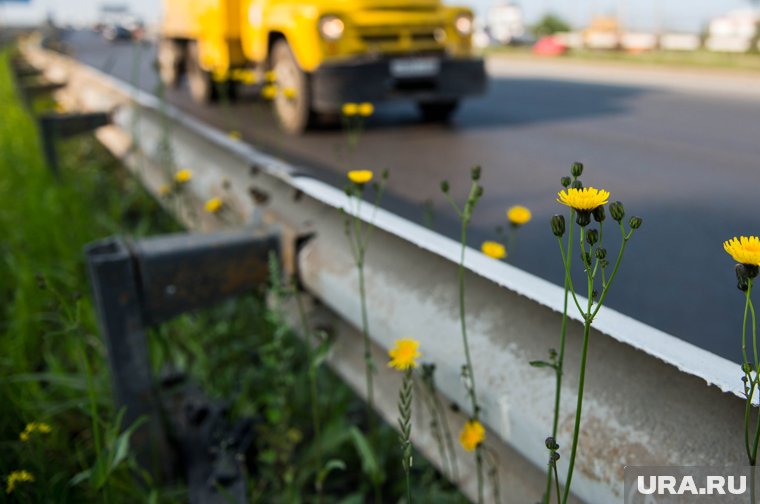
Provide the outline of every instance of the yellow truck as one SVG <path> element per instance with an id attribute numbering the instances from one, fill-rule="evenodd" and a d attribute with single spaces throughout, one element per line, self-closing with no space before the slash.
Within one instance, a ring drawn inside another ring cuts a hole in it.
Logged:
<path id="1" fill-rule="evenodd" d="M 234 97 L 240 83 L 262 82 L 265 75 L 274 75 L 279 90 L 273 101 L 275 115 L 282 129 L 293 134 L 301 133 L 320 115 L 335 115 L 346 102 L 379 102 L 401 99 L 415 101 L 426 120 L 446 120 L 454 113 L 463 97 L 480 94 L 486 89 L 486 76 L 483 60 L 472 55 L 473 13 L 468 8 L 444 6 L 439 0 L 165 0 L 157 54 L 161 80 L 168 86 L 177 86 L 185 74 L 194 100 L 205 103 L 215 101 L 222 92 Z"/>

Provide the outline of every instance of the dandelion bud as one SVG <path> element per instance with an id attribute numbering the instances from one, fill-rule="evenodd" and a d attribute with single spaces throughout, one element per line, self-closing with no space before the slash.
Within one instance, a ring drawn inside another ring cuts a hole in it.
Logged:
<path id="1" fill-rule="evenodd" d="M 749 289 L 749 280 L 745 278 L 739 278 L 738 280 L 737 287 L 740 291 L 745 292 Z"/>
<path id="2" fill-rule="evenodd" d="M 381 173 L 381 177 L 383 180 L 387 180 L 389 177 L 389 172 L 387 169 L 383 169 Z"/>
<path id="3" fill-rule="evenodd" d="M 586 234 L 586 240 L 589 245 L 593 247 L 598 241 L 599 237 L 599 232 L 595 229 L 590 229 Z"/>
<path id="4" fill-rule="evenodd" d="M 472 168 L 471 173 L 471 177 L 473 181 L 477 181 L 480 179 L 481 173 L 481 168 L 480 166 L 476 166 Z"/>
<path id="5" fill-rule="evenodd" d="M 553 234 L 557 237 L 562 237 L 565 232 L 565 221 L 564 216 L 560 215 L 554 215 L 551 220 L 551 226 Z"/>
<path id="6" fill-rule="evenodd" d="M 592 259 L 590 254 L 586 252 L 581 252 L 581 261 L 582 259 L 584 265 L 589 266 L 591 262 L 591 258 Z"/>
<path id="7" fill-rule="evenodd" d="M 576 222 L 579 226 L 584 227 L 590 224 L 591 220 L 591 216 L 590 212 L 586 211 L 578 211 L 577 215 Z"/>
<path id="8" fill-rule="evenodd" d="M 448 193 L 450 188 L 449 185 L 448 181 L 442 181 L 440 185 L 441 191 L 444 193 Z"/>
<path id="9" fill-rule="evenodd" d="M 545 443 L 547 449 L 552 450 L 556 450 L 560 447 L 557 443 L 555 438 L 551 436 L 550 436 L 546 438 Z"/>
<path id="10" fill-rule="evenodd" d="M 572 184 L 572 188 L 577 189 L 582 189 L 583 187 L 583 185 L 581 181 L 579 180 L 575 180 Z"/>
<path id="11" fill-rule="evenodd" d="M 603 206 L 597 206 L 592 212 L 593 217 L 596 222 L 602 222 L 605 220 L 606 216 L 605 210 Z"/>
<path id="12" fill-rule="evenodd" d="M 575 162 L 572 166 L 571 170 L 571 174 L 576 178 L 581 176 L 583 172 L 584 166 L 583 164 L 579 162 Z"/>
<path id="13" fill-rule="evenodd" d="M 555 463 L 560 459 L 560 455 L 558 452 L 554 451 L 553 450 L 550 457 L 552 462 Z"/>
<path id="14" fill-rule="evenodd" d="M 635 216 L 630 219 L 629 224 L 630 228 L 635 230 L 636 229 L 640 228 L 644 220 L 640 217 Z"/>
<path id="15" fill-rule="evenodd" d="M 484 188 L 482 186 L 478 186 L 476 189 L 475 196 L 476 198 L 480 198 L 482 197 L 484 192 Z"/>
<path id="16" fill-rule="evenodd" d="M 597 290 L 595 289 L 592 290 L 592 294 L 591 296 L 592 300 L 596 301 L 597 300 L 599 295 Z"/>
<path id="17" fill-rule="evenodd" d="M 569 187 L 572 182 L 571 178 L 567 176 L 561 178 L 561 182 L 562 186 L 566 188 Z"/>
<path id="18" fill-rule="evenodd" d="M 618 201 L 611 204 L 609 208 L 611 215 L 614 221 L 621 222 L 625 215 L 625 211 L 622 202 Z"/>
<path id="19" fill-rule="evenodd" d="M 603 268 L 607 268 L 609 265 L 609 261 L 608 261 L 605 259 L 601 259 L 600 262 L 600 266 Z M 606 254 L 606 251 L 605 252 Z"/>
<path id="20" fill-rule="evenodd" d="M 595 255 L 597 259 L 604 260 L 606 257 L 607 252 L 605 248 L 597 248 L 595 252 Z"/>
<path id="21" fill-rule="evenodd" d="M 746 374 L 748 374 L 752 372 L 752 368 L 750 364 L 748 363 L 744 363 L 742 366 L 742 371 Z"/>

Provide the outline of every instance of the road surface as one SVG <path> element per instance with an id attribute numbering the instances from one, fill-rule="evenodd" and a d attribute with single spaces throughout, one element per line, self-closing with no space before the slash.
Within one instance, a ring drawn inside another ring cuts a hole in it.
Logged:
<path id="1" fill-rule="evenodd" d="M 450 125 L 420 124 L 415 108 L 406 104 L 381 105 L 370 121 L 351 160 L 341 153 L 345 138 L 339 129 L 324 128 L 298 138 L 284 137 L 276 128 L 267 105 L 248 98 L 233 106 L 200 107 L 191 102 L 186 88 L 167 92 L 169 102 L 218 128 L 241 131 L 246 141 L 311 169 L 313 176 L 342 187 L 348 168 L 390 169 L 389 191 L 383 206 L 416 222 L 427 222 L 444 234 L 457 237 L 458 224 L 438 189 L 441 180 L 448 179 L 457 200 L 465 198 L 471 165 L 482 164 L 485 195 L 475 213 L 471 235 L 473 247 L 495 237 L 494 228 L 505 224 L 505 208 L 518 203 L 531 208 L 535 219 L 520 231 L 518 241 L 509 258 L 511 264 L 559 284 L 562 278 L 559 253 L 548 223 L 551 216 L 564 210 L 555 201 L 560 177 L 567 174 L 573 161 L 585 163 L 584 184 L 610 189 L 613 200 L 624 201 L 628 215 L 639 214 L 645 222 L 629 245 L 619 276 L 611 290 L 607 305 L 685 340 L 733 360 L 740 361 L 740 332 L 744 301 L 734 279 L 733 262 L 722 250 L 722 242 L 737 234 L 760 234 L 760 78 L 751 76 L 725 77 L 664 70 L 654 71 L 591 67 L 498 59 L 489 62 L 490 88 L 486 96 L 468 101 Z M 72 34 L 68 41 L 78 59 L 152 92 L 158 88 L 153 66 L 154 54 L 150 45 L 108 44 L 89 32 Z M 618 243 L 610 243 L 607 249 L 616 252 Z"/>

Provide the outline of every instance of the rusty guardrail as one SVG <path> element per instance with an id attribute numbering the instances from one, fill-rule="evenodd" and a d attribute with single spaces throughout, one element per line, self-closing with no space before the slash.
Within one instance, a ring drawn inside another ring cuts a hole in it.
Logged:
<path id="1" fill-rule="evenodd" d="M 337 337 L 328 362 L 361 395 L 364 391 L 357 280 L 344 234 L 342 209 L 347 202 L 344 192 L 309 177 L 306 171 L 264 154 L 209 127 L 153 97 L 68 58 L 28 45 L 24 55 L 49 78 L 71 83 L 59 96 L 72 107 L 82 111 L 115 109 L 113 125 L 100 129 L 96 136 L 156 194 L 169 178 L 164 162 L 167 144 L 177 167 L 193 169 L 194 175 L 179 201 L 168 205 L 189 228 L 206 231 L 245 224 L 278 223 L 286 236 L 314 235 L 298 252 L 291 239 L 283 239 L 284 266 L 299 272 L 302 284 L 318 301 L 311 313 Z M 605 504 L 622 500 L 624 465 L 742 465 L 741 428 L 744 410 L 738 365 L 604 307 L 595 320 L 587 372 L 584 420 L 573 489 L 580 501 Z M 486 446 L 501 460 L 498 474 L 504 499 L 511 503 L 535 502 L 542 495 L 547 454 L 542 442 L 551 430 L 553 375 L 527 364 L 555 346 L 562 312 L 562 288 L 513 267 L 489 259 L 470 249 L 466 258 L 471 347 L 483 410 L 482 419 L 489 432 Z M 420 340 L 425 361 L 436 362 L 440 396 L 467 412 L 468 404 L 460 379 L 461 357 L 456 282 L 459 244 L 380 209 L 375 216 L 376 234 L 365 261 L 370 331 L 378 360 L 397 337 L 412 336 Z M 563 396 L 571 398 L 577 378 L 582 323 L 575 318 L 569 326 Z M 381 367 L 376 378 L 376 404 L 381 415 L 393 422 L 399 377 Z M 435 441 L 422 418 L 415 418 L 413 443 L 440 467 Z M 474 465 L 469 456 L 459 453 L 462 490 L 472 497 L 475 491 Z M 560 411 L 559 444 L 569 446 L 574 410 L 568 400 Z M 202 202 L 215 196 L 226 202 L 223 218 L 200 211 Z M 465 416 L 447 410 L 454 431 L 463 424 Z M 360 217 L 371 219 L 371 209 L 363 208 Z M 559 460 L 561 475 L 566 459 Z"/>

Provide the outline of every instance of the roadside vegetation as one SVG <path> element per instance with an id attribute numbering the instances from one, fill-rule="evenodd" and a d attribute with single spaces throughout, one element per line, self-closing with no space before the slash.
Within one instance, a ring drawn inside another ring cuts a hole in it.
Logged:
<path id="1" fill-rule="evenodd" d="M 105 347 L 100 339 L 85 270 L 83 245 L 113 234 L 137 237 L 181 231 L 177 224 L 91 135 L 63 142 L 60 146 L 62 177 L 57 181 L 45 165 L 34 120 L 16 96 L 9 69 L 10 52 L 0 54 L 0 202 L 0 401 L 3 413 L 0 417 L 0 495 L 10 502 L 94 503 L 187 502 L 188 495 L 183 485 L 156 482 L 136 464 L 129 448 L 133 425 L 124 425 L 112 399 Z M 422 502 L 463 502 L 463 496 L 417 453 L 413 465 L 399 463 L 402 452 L 397 431 L 377 420 L 376 443 L 385 449 L 374 450 L 363 433 L 369 421 L 362 401 L 321 363 L 325 353 L 313 353 L 286 327 L 282 313 L 267 307 L 266 298 L 292 299 L 296 292 L 275 277 L 268 288 L 202 313 L 181 317 L 151 332 L 151 342 L 156 374 L 164 363 L 186 372 L 213 397 L 229 399 L 233 417 L 253 417 L 255 438 L 247 455 L 250 502 L 324 502 L 363 503 L 379 488 L 391 500 L 407 494 Z M 314 436 L 312 383 L 319 383 L 320 436 Z M 55 103 L 36 103 L 38 111 L 54 109 Z M 403 449 L 407 462 L 412 457 L 408 440 Z"/>
<path id="2" fill-rule="evenodd" d="M 248 296 L 197 314 L 183 316 L 150 332 L 154 373 L 167 369 L 185 372 L 211 396 L 228 400 L 233 418 L 252 418 L 254 439 L 246 453 L 248 498 L 254 503 L 464 502 L 455 487 L 472 477 L 477 503 L 498 502 L 510 491 L 500 486 L 498 456 L 489 449 L 475 378 L 479 364 L 471 356 L 465 283 L 468 227 L 485 190 L 479 165 L 471 169 L 467 200 L 456 201 L 446 180 L 439 187 L 461 222 L 458 279 L 450 279 L 459 303 L 461 382 L 470 411 L 458 434 L 449 428 L 441 399 L 435 392 L 435 363 L 422 363 L 426 350 L 413 338 L 398 339 L 384 363 L 372 357 L 364 269 L 375 217 L 360 218 L 362 205 L 378 208 L 390 173 L 348 169 L 344 221 L 347 247 L 352 251 L 359 289 L 366 382 L 366 404 L 324 365 L 332 342 L 329 335 L 310 325 L 296 279 L 283 278 L 276 256 L 270 259 L 270 282 Z M 44 163 L 34 121 L 14 93 L 7 52 L 0 54 L 0 107 L 5 113 L 0 126 L 0 300 L 0 395 L 4 413 L 0 418 L 0 473 L 5 497 L 16 502 L 112 503 L 189 501 L 183 485 L 155 481 L 133 460 L 129 438 L 139 423 L 124 426 L 111 394 L 109 373 L 88 290 L 82 251 L 84 244 L 115 233 L 135 237 L 181 231 L 178 225 L 91 136 L 61 144 L 61 179 L 54 178 Z M 543 504 L 570 503 L 575 462 L 579 455 L 586 370 L 595 363 L 589 357 L 590 331 L 622 264 L 626 245 L 644 224 L 605 189 L 585 184 L 584 165 L 577 163 L 558 181 L 556 203 L 566 211 L 552 217 L 549 229 L 557 239 L 563 267 L 564 306 L 556 348 L 547 349 L 547 359 L 528 362 L 554 384 L 554 393 L 539 398 L 553 414 L 553 428 L 535 449 L 546 454 L 546 486 L 539 498 Z M 756 466 L 760 441 L 760 417 L 753 417 L 752 404 L 760 388 L 756 316 L 750 293 L 760 267 L 760 238 L 737 237 L 723 245 L 737 264 L 738 287 L 745 295 L 742 341 L 745 394 L 745 446 L 750 465 Z M 398 429 L 381 422 L 375 411 L 373 376 L 381 365 L 403 373 L 398 396 Z M 530 209 L 516 204 L 505 212 L 510 232 L 497 229 L 495 240 L 482 243 L 481 252 L 495 261 L 506 261 L 516 245 L 518 229 L 532 220 Z M 564 399 L 575 404 L 571 438 L 559 444 L 563 378 L 569 344 L 581 345 L 577 393 Z M 424 413 L 447 479 L 411 447 L 412 417 Z M 364 120 L 374 112 L 371 104 L 346 104 L 342 111 L 347 144 L 346 165 L 359 143 Z M 191 169 L 179 169 L 163 193 L 166 205 L 193 177 Z M 459 473 L 455 439 L 474 463 L 474 474 Z M 583 339 L 567 338 L 571 312 L 583 322 Z M 603 223 L 609 231 L 621 235 L 620 248 L 607 252 Z M 204 203 L 206 213 L 220 214 L 227 202 L 216 197 Z M 296 307 L 299 338 L 290 327 L 287 305 Z M 573 279 L 572 269 L 580 261 L 584 274 Z M 51 102 L 34 105 L 50 111 L 56 105 Z M 747 349 L 750 333 L 754 358 Z M 585 299 L 577 293 L 585 282 Z M 565 457 L 566 471 L 557 462 Z"/>

